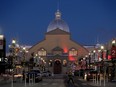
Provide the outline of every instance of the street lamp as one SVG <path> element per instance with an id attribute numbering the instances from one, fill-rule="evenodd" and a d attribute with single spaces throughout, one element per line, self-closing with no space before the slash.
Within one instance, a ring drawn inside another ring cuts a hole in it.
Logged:
<path id="1" fill-rule="evenodd" d="M 28 53 L 28 52 L 25 46 L 23 48 L 22 46 L 22 51 L 23 63 L 24 71 L 25 71 L 26 59 L 26 53 Z"/>
<path id="2" fill-rule="evenodd" d="M 101 48 L 101 52 L 102 64 L 102 68 L 103 66 L 102 70 L 104 77 L 104 87 L 105 85 L 106 81 L 105 83 L 106 77 L 106 65 L 104 59 L 104 46 L 102 44 Z"/>
<path id="3" fill-rule="evenodd" d="M 116 70 L 115 65 L 115 63 L 116 59 L 115 61 L 116 55 L 116 40 L 115 39 L 113 40 L 112 41 L 111 53 L 112 65 L 112 69 L 111 73 L 112 71 L 111 76 L 111 80 L 114 80 L 112 79 L 116 77 L 115 74 L 115 68 Z"/>
<path id="4" fill-rule="evenodd" d="M 94 58 L 94 62 L 95 64 L 96 56 L 95 58 L 96 52 L 96 50 L 94 50 L 93 53 Z"/>
<path id="5" fill-rule="evenodd" d="M 85 58 L 86 66 L 86 70 L 88 68 L 87 64 L 88 66 L 88 55 L 86 55 Z"/>
<path id="6" fill-rule="evenodd" d="M 21 48 L 23 49 L 21 50 L 23 59 L 22 64 L 23 62 L 23 81 L 25 79 L 26 82 L 25 73 L 26 69 L 25 71 L 26 65 L 26 58 L 25 60 L 26 56 L 27 51 L 28 52 L 25 46 Z"/>
<path id="7" fill-rule="evenodd" d="M 14 38 L 12 41 L 12 44 L 16 44 L 16 40 Z"/>
<path id="8" fill-rule="evenodd" d="M 112 40 L 112 45 L 115 45 L 116 41 L 114 40 Z"/>
<path id="9" fill-rule="evenodd" d="M 104 46 L 102 44 L 101 49 L 101 54 L 102 62 L 104 60 L 103 55 L 104 51 L 102 50 L 104 50 Z"/>
<path id="10" fill-rule="evenodd" d="M 15 62 L 14 64 L 15 60 L 16 52 L 15 53 L 16 45 L 16 40 L 14 39 L 12 39 L 12 42 L 10 46 L 9 44 L 10 53 L 12 57 L 12 82 L 11 86 L 13 87 L 14 75 Z"/>

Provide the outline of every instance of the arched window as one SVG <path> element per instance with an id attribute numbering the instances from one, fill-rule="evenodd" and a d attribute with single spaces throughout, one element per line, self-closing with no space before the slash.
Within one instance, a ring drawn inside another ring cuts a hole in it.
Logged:
<path id="1" fill-rule="evenodd" d="M 69 56 L 77 56 L 77 50 L 73 48 L 69 50 Z"/>
<path id="2" fill-rule="evenodd" d="M 41 56 L 46 56 L 46 50 L 43 48 L 42 48 L 38 50 L 38 55 Z"/>

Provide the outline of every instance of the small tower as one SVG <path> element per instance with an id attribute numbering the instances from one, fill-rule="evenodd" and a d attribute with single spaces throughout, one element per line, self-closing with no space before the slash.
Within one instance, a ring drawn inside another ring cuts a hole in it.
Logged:
<path id="1" fill-rule="evenodd" d="M 55 12 L 56 18 L 57 19 L 61 19 L 61 13 L 58 9 L 56 13 Z"/>

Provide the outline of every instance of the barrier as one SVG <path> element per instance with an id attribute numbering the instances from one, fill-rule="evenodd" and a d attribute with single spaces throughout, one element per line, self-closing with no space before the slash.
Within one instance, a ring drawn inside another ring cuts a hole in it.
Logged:
<path id="1" fill-rule="evenodd" d="M 35 74 L 31 74 L 33 75 L 29 75 L 29 86 L 36 84 L 35 83 Z M 33 77 L 30 77 L 31 76 Z"/>
<path id="2" fill-rule="evenodd" d="M 99 84 L 99 75 L 97 73 L 97 84 Z"/>
<path id="3" fill-rule="evenodd" d="M 93 83 L 96 83 L 96 74 L 93 74 Z"/>

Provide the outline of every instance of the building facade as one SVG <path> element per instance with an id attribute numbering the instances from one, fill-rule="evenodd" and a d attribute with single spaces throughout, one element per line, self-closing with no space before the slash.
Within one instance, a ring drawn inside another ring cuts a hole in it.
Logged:
<path id="1" fill-rule="evenodd" d="M 5 73 L 5 69 L 6 61 L 5 63 L 6 53 L 6 40 L 4 36 L 5 35 L 0 35 L 0 73 Z"/>
<path id="2" fill-rule="evenodd" d="M 57 74 L 66 73 L 67 71 L 75 68 L 75 66 L 78 66 L 78 59 L 82 57 L 87 54 L 88 54 L 88 50 L 81 45 L 71 39 L 71 36 L 68 25 L 66 23 L 64 20 L 63 21 L 61 17 L 61 13 L 58 9 L 57 12 L 55 14 L 55 18 L 49 25 L 47 31 L 45 35 L 45 39 L 44 40 L 39 42 L 30 48 L 28 53 L 27 58 L 31 58 L 32 56 L 39 61 L 36 62 L 41 66 L 44 65 L 45 68 L 49 70 L 55 74 Z"/>

